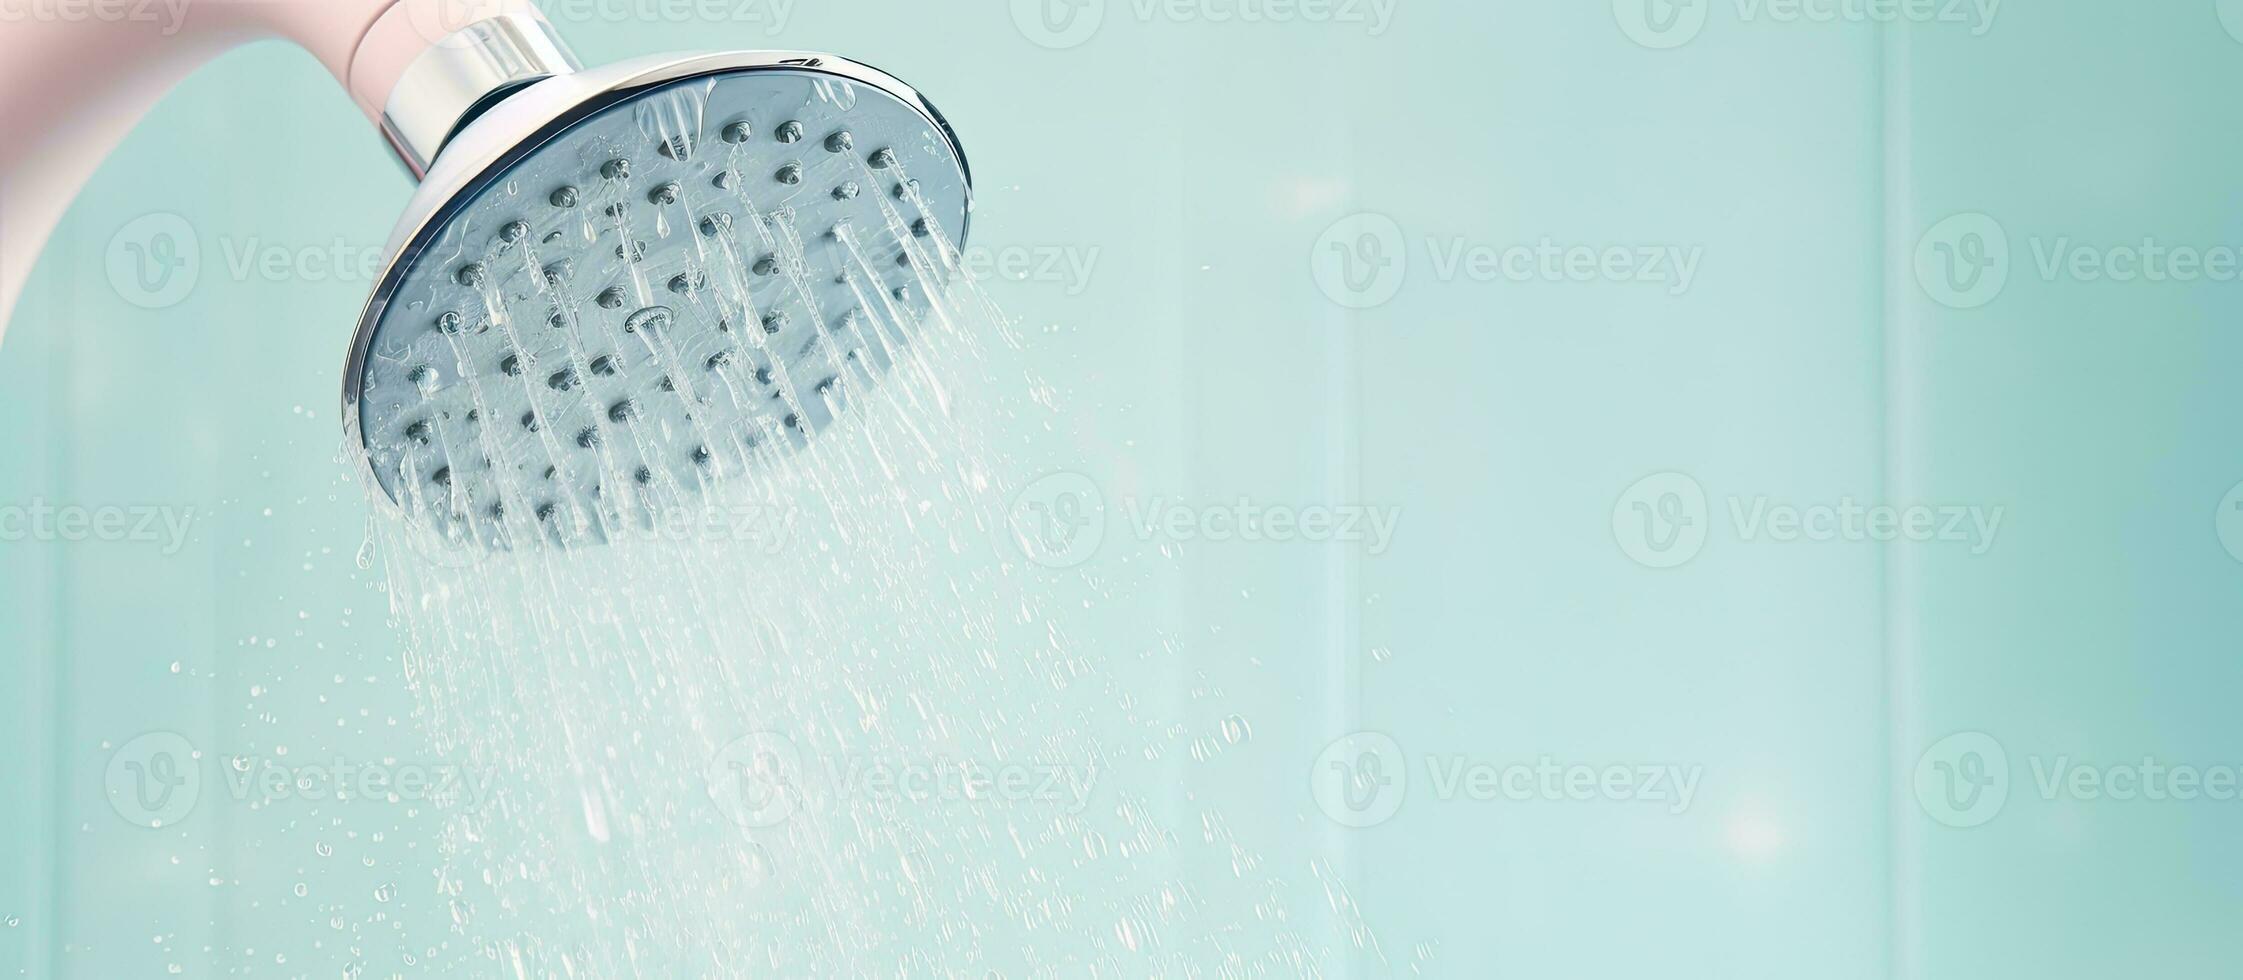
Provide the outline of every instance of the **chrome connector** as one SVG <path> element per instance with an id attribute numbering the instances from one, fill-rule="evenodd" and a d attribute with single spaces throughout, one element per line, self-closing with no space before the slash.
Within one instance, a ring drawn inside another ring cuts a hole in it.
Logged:
<path id="1" fill-rule="evenodd" d="M 550 76 L 574 72 L 583 66 L 542 16 L 531 8 L 497 15 L 470 23 L 423 51 L 410 62 L 384 106 L 381 130 L 416 181 L 422 178 L 449 139 L 475 115 L 522 86 Z"/>

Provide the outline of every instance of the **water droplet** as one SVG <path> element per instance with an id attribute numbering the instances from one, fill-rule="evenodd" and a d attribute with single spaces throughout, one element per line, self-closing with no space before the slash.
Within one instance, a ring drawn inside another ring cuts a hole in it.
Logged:
<path id="1" fill-rule="evenodd" d="M 1251 726 L 1241 715 L 1233 714 L 1223 720 L 1221 728 L 1224 739 L 1233 744 L 1243 743 L 1251 738 Z"/>

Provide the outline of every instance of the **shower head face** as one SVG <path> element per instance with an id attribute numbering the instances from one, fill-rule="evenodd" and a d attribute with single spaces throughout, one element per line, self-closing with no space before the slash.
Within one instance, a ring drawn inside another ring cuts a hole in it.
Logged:
<path id="1" fill-rule="evenodd" d="M 392 264 L 363 316 L 346 378 L 345 413 L 373 481 L 409 515 L 455 541 L 499 549 L 537 541 L 592 542 L 805 444 L 831 425 L 890 368 L 951 272 L 970 209 L 970 174 L 946 122 L 908 87 L 877 71 L 824 55 L 734 55 L 648 61 L 540 81 L 467 126 L 438 159 L 400 230 Z"/>

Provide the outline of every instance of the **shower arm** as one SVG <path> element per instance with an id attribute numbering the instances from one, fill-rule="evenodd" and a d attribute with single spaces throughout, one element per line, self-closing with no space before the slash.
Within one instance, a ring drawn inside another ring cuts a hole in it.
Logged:
<path id="1" fill-rule="evenodd" d="M 168 89 L 212 58 L 244 43 L 277 37 L 297 44 L 324 65 L 379 130 L 414 179 L 422 177 L 436 152 L 461 123 L 512 87 L 580 66 L 529 0 L 149 0 L 139 4 L 98 4 L 69 15 L 39 8 L 0 27 L 0 340 L 29 271 L 46 239 L 92 171 Z"/>

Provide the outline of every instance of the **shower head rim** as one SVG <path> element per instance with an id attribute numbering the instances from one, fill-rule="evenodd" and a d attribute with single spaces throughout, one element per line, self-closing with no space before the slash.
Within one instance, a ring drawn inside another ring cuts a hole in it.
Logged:
<path id="1" fill-rule="evenodd" d="M 346 361 L 341 414 L 359 480 L 380 491 L 374 505 L 395 517 L 407 512 L 374 471 L 372 454 L 366 451 L 361 404 L 366 363 L 387 306 L 420 254 L 457 214 L 525 158 L 590 117 L 656 89 L 699 78 L 767 71 L 820 74 L 877 89 L 914 110 L 934 128 L 959 166 L 966 194 L 956 241 L 962 245 L 970 233 L 973 182 L 970 164 L 952 126 L 932 102 L 912 87 L 878 68 L 836 55 L 806 51 L 736 50 L 648 56 L 541 79 L 505 98 L 454 135 L 427 172 L 386 247 L 387 261 L 361 312 Z"/>

